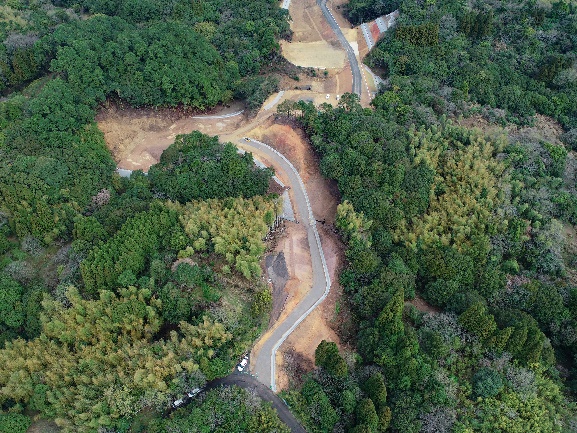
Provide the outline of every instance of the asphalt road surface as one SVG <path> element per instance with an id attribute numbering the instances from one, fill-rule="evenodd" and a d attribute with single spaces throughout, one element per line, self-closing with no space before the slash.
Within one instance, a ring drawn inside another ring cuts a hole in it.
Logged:
<path id="1" fill-rule="evenodd" d="M 279 418 L 290 428 L 293 433 L 306 433 L 306 431 L 300 424 L 292 414 L 286 404 L 274 393 L 268 388 L 254 378 L 247 374 L 237 373 L 233 373 L 228 376 L 209 382 L 203 390 L 213 389 L 222 386 L 230 386 L 235 385 L 254 392 L 262 399 L 271 403 L 273 408 L 277 411 Z"/>
<path id="2" fill-rule="evenodd" d="M 361 96 L 362 78 L 360 68 L 354 52 L 351 46 L 343 34 L 338 24 L 326 6 L 326 0 L 316 0 L 320 7 L 325 18 L 333 30 L 347 54 L 353 77 L 352 88 L 353 93 L 356 93 L 359 97 Z"/>
<path id="3" fill-rule="evenodd" d="M 293 204 L 296 208 L 296 219 L 306 228 L 312 263 L 312 287 L 308 293 L 283 321 L 276 323 L 272 330 L 268 335 L 256 357 L 251 357 L 250 368 L 252 372 L 260 382 L 276 391 L 275 376 L 276 363 L 275 362 L 276 352 L 282 343 L 298 325 L 327 295 L 330 288 L 330 280 L 318 233 L 316 229 L 316 222 L 314 218 L 303 182 L 294 166 L 281 154 L 267 145 L 255 140 L 245 138 L 239 141 L 239 147 L 243 148 L 248 151 L 255 151 L 266 156 L 266 158 L 273 162 L 273 166 L 282 169 L 287 175 L 294 199 Z"/>

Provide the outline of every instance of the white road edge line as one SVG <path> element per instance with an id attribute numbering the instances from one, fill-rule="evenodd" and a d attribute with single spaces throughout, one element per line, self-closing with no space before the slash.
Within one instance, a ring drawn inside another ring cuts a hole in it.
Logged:
<path id="1" fill-rule="evenodd" d="M 330 290 L 331 282 L 319 235 L 316 227 L 316 223 L 304 184 L 300 175 L 296 169 L 286 157 L 275 149 L 268 145 L 259 141 L 252 139 L 248 139 L 267 148 L 278 155 L 287 163 L 298 179 L 305 198 L 309 215 L 310 224 L 314 234 L 318 250 L 321 257 L 326 284 L 324 293 L 282 336 L 273 348 L 271 355 L 271 390 L 276 393 L 275 373 L 276 365 L 276 353 L 279 347 L 294 330 L 326 297 Z"/>

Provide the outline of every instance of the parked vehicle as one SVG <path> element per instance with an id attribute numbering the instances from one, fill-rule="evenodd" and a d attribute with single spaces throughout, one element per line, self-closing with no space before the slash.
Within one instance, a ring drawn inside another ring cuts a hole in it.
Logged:
<path id="1" fill-rule="evenodd" d="M 191 398 L 195 397 L 201 390 L 200 388 L 196 388 L 186 394 L 189 396 L 187 397 Z"/>
<path id="2" fill-rule="evenodd" d="M 173 402 L 172 405 L 175 408 L 177 408 L 183 405 L 184 403 L 184 399 L 181 398 Z"/>
<path id="3" fill-rule="evenodd" d="M 237 366 L 237 370 L 240 372 L 242 372 L 247 365 L 249 360 L 248 355 L 244 355 L 244 356 L 240 362 Z"/>

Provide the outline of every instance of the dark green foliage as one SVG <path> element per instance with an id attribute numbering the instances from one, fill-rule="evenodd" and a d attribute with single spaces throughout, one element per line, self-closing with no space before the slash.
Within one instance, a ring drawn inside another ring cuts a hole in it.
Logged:
<path id="1" fill-rule="evenodd" d="M 472 379 L 473 389 L 475 396 L 484 398 L 496 396 L 503 388 L 503 381 L 499 372 L 489 368 L 480 368 L 474 375 Z"/>
<path id="2" fill-rule="evenodd" d="M 483 340 L 487 339 L 496 331 L 497 327 L 493 316 L 487 312 L 486 306 L 482 302 L 477 302 L 470 307 L 459 316 L 459 322 L 465 329 Z"/>
<path id="3" fill-rule="evenodd" d="M 477 283 L 478 287 L 477 291 L 486 299 L 489 299 L 505 288 L 506 282 L 506 276 L 504 272 L 498 269 L 496 265 L 489 263 L 482 272 Z"/>
<path id="4" fill-rule="evenodd" d="M 258 76 L 256 77 L 252 77 L 242 80 L 236 91 L 235 96 L 246 100 L 249 109 L 254 110 L 260 108 L 269 95 L 277 91 L 279 83 L 277 78 L 268 76 L 264 77 Z"/>
<path id="5" fill-rule="evenodd" d="M 362 388 L 363 390 L 368 396 L 372 401 L 377 409 L 383 408 L 386 404 L 387 396 L 387 391 L 383 375 L 379 372 L 373 374 L 363 383 Z"/>
<path id="6" fill-rule="evenodd" d="M 355 410 L 356 420 L 357 426 L 364 426 L 368 432 L 375 432 L 379 423 L 379 419 L 372 400 L 369 398 L 365 398 L 358 402 L 357 406 Z M 355 431 L 357 431 L 358 427 Z"/>
<path id="7" fill-rule="evenodd" d="M 178 215 L 158 204 L 149 211 L 135 216 L 124 223 L 119 231 L 105 243 L 100 244 L 91 250 L 86 258 L 81 264 L 81 270 L 86 292 L 94 296 L 99 290 L 115 288 L 119 283 L 118 278 L 122 275 L 127 278 L 129 271 L 134 277 L 138 277 L 145 268 L 153 253 L 161 249 L 170 249 L 170 238 L 168 234 L 172 233 L 175 228 L 179 228 Z"/>
<path id="8" fill-rule="evenodd" d="M 546 342 L 546 337 L 540 329 L 535 319 L 528 314 L 518 310 L 501 310 L 496 318 L 500 326 L 513 328 L 512 332 L 508 340 L 505 350 L 510 353 L 519 360 L 522 365 L 527 365 L 542 361 L 546 364 L 552 362 L 548 358 Z"/>
<path id="9" fill-rule="evenodd" d="M 335 108 L 322 105 L 316 113 L 305 104 L 284 104 L 278 112 L 301 121 L 321 159 L 321 171 L 337 181 L 344 200 L 338 208 L 335 225 L 347 243 L 348 267 L 339 278 L 349 298 L 359 331 L 353 337 L 363 365 L 380 370 L 387 383 L 382 403 L 362 383 L 369 378 L 355 369 L 347 377 L 362 377 L 358 402 L 370 397 L 379 419 L 379 428 L 405 432 L 448 431 L 453 425 L 474 430 L 480 424 L 489 432 L 500 421 L 488 412 L 477 412 L 521 398 L 507 387 L 503 378 L 507 368 L 524 365 L 553 387 L 555 355 L 544 331 L 560 351 L 574 334 L 570 324 L 567 290 L 563 281 L 564 267 L 562 225 L 553 218 L 570 207 L 572 192 L 557 196 L 559 208 L 551 196 L 542 198 L 542 184 L 552 189 L 562 184 L 551 175 L 570 159 L 559 147 L 519 137 L 519 144 L 507 147 L 499 138 L 489 140 L 461 128 L 454 128 L 441 118 L 420 119 L 410 105 L 434 88 L 430 80 L 392 78 L 394 87 L 375 98 L 374 112 L 361 108 L 352 96 Z M 371 425 L 351 421 L 350 408 L 354 388 L 341 383 L 335 386 L 321 369 L 314 379 L 328 397 L 332 406 L 342 411 L 341 421 L 346 431 L 373 431 Z M 537 426 L 542 418 L 562 420 L 565 403 L 549 403 L 549 397 L 538 396 L 533 404 L 547 409 L 526 412 Z M 531 281 L 534 275 L 559 277 L 556 284 L 517 286 L 518 281 Z M 415 293 L 452 313 L 441 312 L 414 300 L 421 312 L 405 302 Z M 501 376 L 488 383 L 482 373 L 472 382 L 472 375 L 483 364 Z M 506 166 L 495 162 L 504 147 L 513 179 L 501 175 Z M 336 387 L 347 390 L 340 399 L 332 398 Z M 434 237 L 444 225 L 448 234 Z M 299 406 L 298 413 L 306 413 L 310 408 Z M 516 429 L 528 420 L 515 420 Z M 486 397 L 478 401 L 475 389 Z M 423 126 L 402 128 L 413 122 Z M 474 390 L 465 396 L 459 390 Z"/>
<path id="10" fill-rule="evenodd" d="M 389 79 L 385 97 L 389 100 L 388 111 L 401 123 L 429 124 L 434 121 L 430 113 L 452 115 L 467 114 L 471 101 L 485 106 L 482 111 L 492 120 L 500 122 L 529 123 L 536 112 L 556 118 L 568 129 L 577 126 L 577 110 L 571 100 L 575 98 L 577 90 L 570 59 L 576 45 L 569 22 L 575 22 L 575 8 L 570 8 L 557 17 L 552 10 L 547 13 L 521 0 L 509 4 L 505 7 L 481 3 L 471 7 L 456 1 L 438 2 L 424 6 L 413 0 L 400 1 L 400 17 L 395 32 L 387 32 L 366 60 L 369 65 L 381 68 Z M 379 0 L 355 2 L 377 6 Z M 384 108 L 383 98 L 376 98 L 375 103 Z M 505 113 L 496 112 L 490 108 L 504 109 Z M 402 97 L 411 94 L 409 98 Z"/>
<path id="11" fill-rule="evenodd" d="M 8 251 L 11 247 L 11 245 L 9 241 L 6 237 L 4 233 L 0 232 L 0 255 L 1 255 Z"/>
<path id="12" fill-rule="evenodd" d="M 493 15 L 492 11 L 487 12 L 479 11 L 480 12 L 470 11 L 463 14 L 459 21 L 459 31 L 463 32 L 468 37 L 475 39 L 479 39 L 491 35 L 493 27 Z"/>
<path id="13" fill-rule="evenodd" d="M 336 343 L 322 340 L 317 347 L 315 351 L 315 365 L 323 368 L 330 374 L 341 377 L 346 376 L 348 371 L 347 365 L 345 361 L 339 353 Z"/>
<path id="14" fill-rule="evenodd" d="M 177 324 L 182 321 L 189 321 L 195 315 L 206 309 L 209 304 L 217 302 L 220 298 L 220 294 L 221 290 L 215 280 L 215 276 L 211 269 L 207 267 L 193 266 L 183 261 L 177 266 L 168 283 L 163 285 L 158 291 L 158 296 L 162 303 L 162 316 L 166 322 L 173 324 Z M 152 263 L 156 263 L 155 267 L 160 266 L 158 259 Z"/>
<path id="15" fill-rule="evenodd" d="M 106 232 L 101 224 L 95 217 L 91 216 L 86 217 L 82 216 L 75 217 L 73 233 L 75 241 L 81 241 L 91 245 L 96 245 L 100 241 L 104 241 L 106 238 Z"/>
<path id="16" fill-rule="evenodd" d="M 22 297 L 24 290 L 20 284 L 8 276 L 0 273 L 0 324 L 3 324 L 11 328 L 18 328 L 23 325 L 25 316 L 24 306 L 22 302 Z"/>
<path id="17" fill-rule="evenodd" d="M 0 413 L 0 433 L 25 433 L 31 424 L 30 418 L 24 415 L 18 414 L 4 414 Z"/>
<path id="18" fill-rule="evenodd" d="M 326 394 L 318 383 L 312 379 L 308 379 L 303 386 L 301 393 L 307 404 L 309 412 L 310 420 L 312 424 L 314 432 L 323 433 L 328 433 L 332 432 L 334 426 L 338 420 L 338 416 L 335 410 L 331 405 L 329 399 Z"/>
<path id="19" fill-rule="evenodd" d="M 54 74 L 26 89 L 25 96 L 17 95 L 0 104 L 0 187 L 3 191 L 0 208 L 8 214 L 13 229 L 19 237 L 31 234 L 49 244 L 55 239 L 69 237 L 74 217 L 88 205 L 95 194 L 109 186 L 114 165 L 100 132 L 90 124 L 94 118 L 94 109 L 107 97 L 121 98 L 134 105 L 183 105 L 201 110 L 230 100 L 237 88 L 245 88 L 243 95 L 253 107 L 277 86 L 274 78 L 254 78 L 264 64 L 273 60 L 280 50 L 276 38 L 289 35 L 287 16 L 276 4 L 263 0 L 250 2 L 213 0 L 204 2 L 175 2 L 95 1 L 87 0 L 76 3 L 57 1 L 58 6 L 69 6 L 93 15 L 81 20 L 70 10 L 16 3 L 6 6 L 7 17 L 13 13 L 18 23 L 2 23 L 0 33 L 5 41 L 0 47 L 0 90 L 22 84 L 50 69 Z M 80 252 L 84 248 L 80 241 L 76 246 Z"/>
<path id="20" fill-rule="evenodd" d="M 351 22 L 357 25 L 364 22 L 367 22 L 375 18 L 395 11 L 402 2 L 398 0 L 375 0 L 371 1 L 363 0 L 351 0 L 347 3 L 346 7 L 348 17 Z"/>
<path id="21" fill-rule="evenodd" d="M 0 199 L 0 208 L 6 209 L 11 217 L 10 222 L 16 234 L 21 237 L 31 234 L 47 243 L 60 236 L 67 236 L 72 226 L 72 221 L 79 207 L 84 207 L 90 202 L 90 198 L 106 185 L 114 166 L 111 156 L 106 149 L 102 134 L 94 125 L 86 126 L 93 115 L 91 108 L 80 102 L 63 80 L 53 80 L 46 85 L 37 97 L 28 101 L 25 117 L 20 121 L 12 123 L 5 132 L 9 146 L 5 149 L 0 166 L 0 187 L 3 193 Z"/>
<path id="22" fill-rule="evenodd" d="M 74 91 L 96 101 L 102 101 L 105 96 L 113 93 L 135 106 L 146 105 L 164 105 L 175 106 L 179 104 L 204 109 L 231 98 L 233 83 L 239 78 L 237 64 L 225 62 L 217 51 L 205 38 L 179 22 L 153 24 L 140 30 L 117 17 L 98 16 L 89 20 L 79 22 L 74 26 L 60 27 L 53 37 L 54 43 L 58 48 L 55 59 L 51 64 L 52 70 L 64 74 Z"/>
<path id="23" fill-rule="evenodd" d="M 460 288 L 458 281 L 454 280 L 449 280 L 440 279 L 427 284 L 424 291 L 424 298 L 433 305 L 444 306 L 456 295 Z"/>
<path id="24" fill-rule="evenodd" d="M 178 136 L 173 144 L 163 152 L 160 162 L 152 167 L 149 172 L 149 176 L 152 187 L 166 197 L 183 203 L 196 199 L 222 198 L 229 197 L 250 197 L 264 194 L 268 188 L 268 181 L 272 174 L 271 170 L 256 168 L 251 153 L 239 155 L 236 148 L 231 144 L 220 144 L 217 137 L 209 137 L 197 131 L 190 134 Z"/>
<path id="25" fill-rule="evenodd" d="M 288 433 L 290 429 L 280 421 L 276 412 L 271 406 L 246 390 L 236 387 L 225 387 L 208 391 L 201 400 L 193 401 L 191 405 L 177 411 L 168 419 L 155 421 L 154 425 L 146 429 L 151 433 L 163 433 L 167 431 L 181 432 L 188 431 L 196 431 L 220 433 L 239 433 L 244 432 L 267 433 Z"/>

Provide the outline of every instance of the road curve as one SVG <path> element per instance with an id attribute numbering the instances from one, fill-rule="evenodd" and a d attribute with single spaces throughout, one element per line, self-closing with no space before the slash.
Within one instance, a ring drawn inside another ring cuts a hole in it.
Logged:
<path id="1" fill-rule="evenodd" d="M 298 172 L 286 157 L 279 152 L 264 143 L 250 139 L 238 140 L 238 146 L 248 151 L 254 151 L 264 155 L 286 174 L 293 192 L 294 202 L 300 223 L 306 229 L 312 264 L 312 288 L 283 321 L 277 322 L 267 336 L 256 358 L 251 359 L 251 370 L 260 382 L 268 386 L 276 393 L 275 373 L 276 365 L 275 360 L 277 350 L 295 328 L 325 299 L 330 289 L 330 278 L 321 245 L 320 238 L 316 229 L 316 222 L 312 212 L 304 184 Z"/>
<path id="2" fill-rule="evenodd" d="M 326 0 L 316 0 L 319 5 L 326 20 L 333 30 L 347 54 L 348 59 L 351 69 L 353 78 L 352 87 L 352 91 L 360 97 L 361 96 L 362 82 L 362 78 L 360 69 L 357 58 L 351 46 L 343 34 L 338 24 L 326 6 Z"/>
<path id="3" fill-rule="evenodd" d="M 248 374 L 233 373 L 223 378 L 213 380 L 207 384 L 203 391 L 220 387 L 221 386 L 231 386 L 235 385 L 254 392 L 262 399 L 271 403 L 273 408 L 275 409 L 281 421 L 283 422 L 291 429 L 292 433 L 306 433 L 306 431 L 301 425 L 290 411 L 287 405 L 277 395 L 264 385 Z"/>

